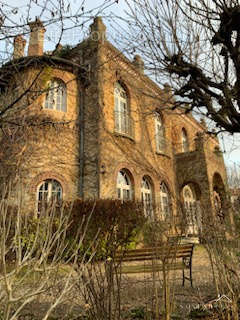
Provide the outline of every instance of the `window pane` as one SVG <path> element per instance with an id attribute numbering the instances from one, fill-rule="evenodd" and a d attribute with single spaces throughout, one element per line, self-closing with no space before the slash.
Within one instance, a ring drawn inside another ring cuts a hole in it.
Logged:
<path id="1" fill-rule="evenodd" d="M 164 129 L 161 117 L 157 114 L 155 118 L 156 134 L 156 148 L 158 152 L 164 152 L 165 150 L 165 138 Z"/>
<path id="2" fill-rule="evenodd" d="M 118 105 L 119 105 L 118 101 L 118 97 L 115 96 L 114 98 L 115 106 L 115 111 L 118 112 L 119 110 Z"/>
<path id="3" fill-rule="evenodd" d="M 127 111 L 126 102 L 122 101 L 120 101 L 120 111 L 123 113 L 127 113 Z"/>
<path id="4" fill-rule="evenodd" d="M 118 199 L 121 199 L 121 189 L 117 188 L 117 195 Z"/>
<path id="5" fill-rule="evenodd" d="M 56 110 L 60 110 L 61 112 L 62 97 L 62 92 L 59 86 L 59 84 L 55 84 L 59 87 L 56 88 Z"/>
<path id="6" fill-rule="evenodd" d="M 145 216 L 148 217 L 153 218 L 152 198 L 152 193 L 151 186 L 147 178 L 145 177 L 143 177 L 141 184 L 142 203 L 143 202 Z"/>
<path id="7" fill-rule="evenodd" d="M 119 199 L 126 200 L 130 200 L 131 198 L 131 183 L 130 179 L 127 174 L 124 170 L 120 170 L 117 177 L 117 196 Z"/>
<path id="8" fill-rule="evenodd" d="M 130 190 L 124 189 L 123 190 L 123 200 L 130 200 Z"/>
<path id="9" fill-rule="evenodd" d="M 162 182 L 160 189 L 161 187 L 161 207 L 164 220 L 170 217 L 171 208 L 170 207 L 170 196 L 167 188 L 165 184 L 163 183 Z"/>
<path id="10" fill-rule="evenodd" d="M 115 84 L 114 96 L 115 116 L 115 130 L 118 132 L 122 133 L 127 134 L 130 132 L 129 127 L 129 120 L 127 100 L 127 96 L 125 91 L 123 87 L 118 83 Z"/>
<path id="11" fill-rule="evenodd" d="M 49 180 L 45 180 L 39 187 L 38 192 L 38 201 L 40 206 L 38 208 L 38 212 L 42 206 L 41 205 L 41 204 L 46 203 L 50 200 L 54 200 L 61 201 L 62 199 L 62 188 L 59 182 L 55 180 L 47 179 Z"/>
<path id="12" fill-rule="evenodd" d="M 66 112 L 67 110 L 67 93 L 65 84 L 60 80 L 59 81 L 55 80 L 54 80 L 50 82 L 49 86 L 49 90 L 46 94 L 45 101 L 45 108 L 52 109 L 53 109 Z"/>
<path id="13" fill-rule="evenodd" d="M 63 90 L 62 105 L 62 111 L 65 112 L 67 111 L 67 99 L 66 90 L 67 89 Z"/>

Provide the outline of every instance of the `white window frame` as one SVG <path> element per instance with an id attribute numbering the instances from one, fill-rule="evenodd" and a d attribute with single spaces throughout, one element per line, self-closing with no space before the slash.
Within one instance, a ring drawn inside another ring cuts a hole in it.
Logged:
<path id="1" fill-rule="evenodd" d="M 153 212 L 153 195 L 151 183 L 150 184 L 149 178 L 144 176 L 142 179 L 141 186 L 141 197 L 143 205 L 145 217 L 150 218 L 152 221 L 154 217 Z"/>
<path id="2" fill-rule="evenodd" d="M 182 195 L 183 193 L 184 206 L 186 210 L 190 215 L 192 214 L 192 210 L 196 207 L 196 197 L 195 197 L 193 192 L 191 188 L 187 185 L 186 184 L 183 188 Z"/>
<path id="3" fill-rule="evenodd" d="M 163 181 L 160 186 L 160 193 L 161 209 L 162 219 L 165 220 L 169 220 L 171 216 L 171 199 L 169 191 L 167 186 Z"/>
<path id="4" fill-rule="evenodd" d="M 67 112 L 67 90 L 66 85 L 62 80 L 58 79 L 52 79 L 48 84 L 48 90 L 46 94 L 44 106 L 45 109 L 56 110 L 56 111 Z"/>
<path id="5" fill-rule="evenodd" d="M 117 198 L 123 201 L 128 200 L 132 200 L 133 194 L 133 192 L 131 180 L 126 170 L 122 169 L 118 172 L 117 181 Z"/>
<path id="6" fill-rule="evenodd" d="M 62 186 L 59 181 L 58 181 L 54 179 L 46 179 L 40 183 L 37 189 L 37 200 L 38 206 L 42 203 L 44 204 L 49 203 L 52 199 L 55 200 L 53 196 L 53 195 L 56 196 L 57 202 L 62 201 L 63 195 L 63 191 Z M 44 187 L 47 183 L 48 185 L 47 189 L 46 190 Z M 58 190 L 53 190 L 54 187 L 58 188 Z M 41 199 L 40 198 L 40 194 L 42 194 Z M 44 189 L 42 190 L 41 191 L 42 186 Z M 44 199 L 45 197 L 46 194 L 46 199 Z M 53 185 L 56 184 L 56 186 Z M 38 210 L 39 212 L 39 207 Z"/>
<path id="7" fill-rule="evenodd" d="M 118 81 L 115 85 L 114 92 L 114 101 L 115 121 L 115 131 L 122 134 L 130 134 L 130 119 L 128 101 L 127 94 L 125 90 Z"/>
<path id="8" fill-rule="evenodd" d="M 165 136 L 165 132 L 162 118 L 160 114 L 156 112 L 155 115 L 155 135 L 156 147 L 156 151 L 160 153 L 165 153 L 166 149 L 166 143 Z"/>
<path id="9" fill-rule="evenodd" d="M 185 212 L 186 224 L 186 233 L 189 234 L 198 234 L 199 230 L 201 230 L 202 227 L 201 222 L 201 209 L 199 201 L 197 199 L 195 190 L 189 185 L 185 185 L 182 190 L 182 195 Z"/>

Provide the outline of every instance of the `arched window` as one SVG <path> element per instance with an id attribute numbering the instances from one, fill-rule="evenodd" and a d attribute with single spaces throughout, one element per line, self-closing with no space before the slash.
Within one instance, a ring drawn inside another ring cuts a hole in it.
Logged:
<path id="1" fill-rule="evenodd" d="M 189 150 L 189 145 L 187 133 L 185 129 L 183 127 L 182 132 L 182 152 L 188 152 Z"/>
<path id="2" fill-rule="evenodd" d="M 40 184 L 38 188 L 38 192 L 37 196 L 38 202 L 39 204 L 43 203 L 47 204 L 45 203 L 52 201 L 56 201 L 58 204 L 62 199 L 62 189 L 61 184 L 57 181 L 53 179 L 47 179 Z"/>
<path id="3" fill-rule="evenodd" d="M 115 130 L 117 133 L 126 134 L 132 136 L 133 133 L 132 130 L 130 115 L 128 103 L 127 94 L 125 90 L 118 81 L 115 85 L 114 94 L 114 101 L 115 105 L 114 109 L 115 113 Z"/>
<path id="4" fill-rule="evenodd" d="M 141 196 L 144 208 L 144 210 L 145 216 L 150 218 L 153 219 L 153 202 L 152 197 L 153 199 L 152 193 L 152 189 L 151 184 L 148 177 L 143 177 L 141 184 Z"/>
<path id="5" fill-rule="evenodd" d="M 193 234 L 197 235 L 200 229 L 201 231 L 201 209 L 199 200 L 197 200 L 196 191 L 196 186 L 194 187 L 193 183 L 188 183 L 190 184 L 185 185 L 182 190 L 182 194 L 184 207 L 184 211 L 183 212 L 185 220 L 185 225 L 186 229 L 185 230 L 186 234 Z"/>
<path id="6" fill-rule="evenodd" d="M 59 79 L 55 79 L 50 81 L 46 95 L 45 102 L 45 108 L 48 109 L 56 110 L 64 112 L 68 111 L 67 110 L 67 91 L 65 83 L 61 80 Z"/>
<path id="7" fill-rule="evenodd" d="M 168 220 L 170 218 L 171 214 L 171 201 L 169 192 L 167 187 L 165 183 L 163 181 L 160 186 L 160 193 L 161 207 L 161 211 L 163 220 Z"/>
<path id="8" fill-rule="evenodd" d="M 195 197 L 191 189 L 187 184 L 183 189 L 183 193 L 184 205 L 187 211 L 188 210 L 192 210 L 192 208 L 193 208 L 196 201 Z"/>
<path id="9" fill-rule="evenodd" d="M 132 198 L 133 193 L 131 181 L 129 176 L 126 171 L 126 170 L 123 169 L 118 172 L 117 181 L 117 195 L 118 199 L 125 200 L 131 200 Z"/>
<path id="10" fill-rule="evenodd" d="M 163 122 L 162 118 L 160 114 L 156 112 L 155 115 L 155 128 L 156 146 L 156 151 L 162 153 L 164 153 L 166 148 L 165 133 Z"/>

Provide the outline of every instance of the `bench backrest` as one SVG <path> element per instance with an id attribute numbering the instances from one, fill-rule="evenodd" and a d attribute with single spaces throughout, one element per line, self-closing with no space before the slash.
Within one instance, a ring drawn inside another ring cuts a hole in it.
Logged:
<path id="1" fill-rule="evenodd" d="M 163 261 L 166 260 L 173 260 L 181 258 L 191 258 L 193 252 L 194 244 L 177 244 L 173 245 L 167 246 L 148 247 L 137 249 L 126 250 L 125 252 L 120 252 L 116 254 L 115 259 L 115 260 L 124 262 L 131 261 L 138 261 L 151 260 L 158 259 Z"/>

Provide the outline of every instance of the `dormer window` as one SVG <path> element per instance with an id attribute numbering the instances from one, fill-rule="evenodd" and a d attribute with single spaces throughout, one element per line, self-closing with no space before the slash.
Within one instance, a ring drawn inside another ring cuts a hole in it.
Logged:
<path id="1" fill-rule="evenodd" d="M 58 79 L 54 79 L 49 82 L 48 89 L 46 95 L 44 108 L 49 109 L 65 112 L 67 111 L 67 91 L 65 83 L 62 80 Z"/>

